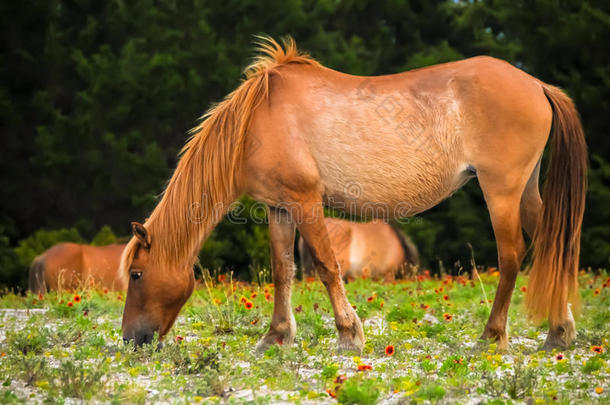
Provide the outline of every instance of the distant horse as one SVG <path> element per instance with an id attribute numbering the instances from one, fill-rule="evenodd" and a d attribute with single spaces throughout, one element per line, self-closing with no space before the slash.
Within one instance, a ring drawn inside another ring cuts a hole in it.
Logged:
<path id="1" fill-rule="evenodd" d="M 35 293 L 43 293 L 49 290 L 74 289 L 90 286 L 106 287 L 112 290 L 124 290 L 128 287 L 124 277 L 118 277 L 118 270 L 121 256 L 126 244 L 113 244 L 105 246 L 95 246 L 72 243 L 60 243 L 50 248 L 34 259 L 29 271 L 29 289 Z"/>
<path id="2" fill-rule="evenodd" d="M 416 247 L 408 237 L 389 224 L 381 220 L 375 220 L 368 222 L 356 222 L 332 218 L 325 218 L 325 224 L 328 232 L 330 244 L 338 262 L 344 281 L 353 281 L 360 278 L 369 278 L 388 282 L 395 280 L 398 272 L 406 270 L 408 266 L 419 266 L 419 255 Z M 306 275 L 312 275 L 315 271 L 315 266 L 308 248 L 303 237 L 299 237 L 298 246 L 299 254 L 301 261 L 301 267 Z"/>
<path id="3" fill-rule="evenodd" d="M 307 242 L 318 273 L 330 296 L 338 332 L 339 349 L 361 349 L 365 340 L 361 323 L 347 298 L 324 221 L 323 204 L 360 216 L 389 218 L 413 215 L 438 204 L 473 177 L 477 176 L 490 214 L 498 246 L 500 280 L 491 313 L 482 337 L 498 340 L 498 348 L 508 347 L 507 324 L 508 308 L 525 248 L 522 226 L 535 244 L 526 301 L 534 319 L 548 318 L 550 328 L 545 347 L 567 346 L 576 334 L 567 300 L 576 298 L 580 237 L 586 189 L 587 151 L 580 120 L 571 99 L 558 88 L 546 84 L 514 66 L 490 57 L 478 57 L 387 76 L 359 77 L 337 72 L 298 52 L 291 39 L 282 46 L 271 39 L 261 39 L 259 58 L 245 71 L 245 80 L 227 98 L 208 111 L 184 148 L 177 167 L 160 201 L 144 225 L 133 223 L 133 237 L 125 248 L 120 268 L 129 283 L 122 325 L 124 339 L 140 344 L 166 334 L 195 287 L 192 266 L 200 246 L 239 196 L 246 193 L 268 206 L 275 305 L 269 331 L 258 344 L 260 350 L 278 342 L 293 343 L 296 328 L 290 300 L 294 267 L 293 250 L 296 227 Z M 541 155 L 550 137 L 551 155 L 542 204 L 538 184 Z"/>

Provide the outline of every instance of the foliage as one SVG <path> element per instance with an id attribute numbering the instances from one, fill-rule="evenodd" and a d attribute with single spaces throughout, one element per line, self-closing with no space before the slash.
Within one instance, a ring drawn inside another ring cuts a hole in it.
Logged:
<path id="1" fill-rule="evenodd" d="M 254 352 L 256 343 L 268 329 L 274 303 L 264 295 L 277 293 L 273 286 L 207 278 L 208 286 L 200 284 L 160 346 L 157 335 L 152 343 L 136 350 L 122 341 L 120 319 L 123 308 L 122 293 L 91 290 L 78 291 L 81 300 L 68 307 L 75 293 L 49 293 L 44 296 L 7 294 L 0 298 L 6 339 L 0 340 L 0 403 L 46 402 L 61 403 L 82 399 L 88 402 L 133 403 L 298 403 L 321 402 L 367 404 L 382 402 L 419 403 L 466 403 L 475 399 L 477 403 L 608 403 L 607 381 L 610 368 L 608 345 L 610 334 L 606 313 L 610 303 L 610 280 L 605 270 L 598 276 L 586 272 L 580 278 L 583 312 L 577 323 L 578 334 L 572 346 L 560 353 L 540 351 L 548 327 L 528 324 L 521 305 L 527 278 L 520 274 L 509 313 L 510 349 L 500 352 L 496 344 L 477 340 L 487 319 L 478 320 L 475 314 L 487 306 L 482 288 L 490 295 L 498 283 L 497 272 L 481 272 L 481 285 L 474 285 L 461 277 L 429 278 L 385 284 L 362 279 L 345 285 L 350 303 L 358 308 L 368 306 L 368 319 L 363 323 L 367 341 L 360 357 L 337 352 L 336 328 L 325 286 L 318 281 L 295 282 L 291 303 L 297 326 L 295 345 L 274 345 L 261 355 Z M 394 309 L 398 307 L 415 307 L 426 314 L 414 320 Z M 246 296 L 253 306 L 247 310 L 239 298 Z M 454 314 L 450 320 L 443 319 L 446 313 Z"/>
<path id="2" fill-rule="evenodd" d="M 223 2 L 202 0 L 105 2 L 55 0 L 47 2 L 3 2 L 0 8 L 1 46 L 0 61 L 0 132 L 2 136 L 0 167 L 0 283 L 11 286 L 24 285 L 26 268 L 41 245 L 22 247 L 16 257 L 11 251 L 43 229 L 76 229 L 84 240 L 91 240 L 98 229 L 107 224 L 124 236 L 131 220 L 142 220 L 149 214 L 170 174 L 187 133 L 204 110 L 234 89 L 239 82 L 241 69 L 250 61 L 253 34 L 292 35 L 299 45 L 329 67 L 353 74 L 386 74 L 481 54 L 503 58 L 544 81 L 563 87 L 574 99 L 582 117 L 591 154 L 590 188 L 583 231 L 582 266 L 607 267 L 610 254 L 607 202 L 610 188 L 610 124 L 606 116 L 610 106 L 609 11 L 607 1 L 543 0 L 535 2 L 496 0 L 472 1 L 443 0 L 398 2 L 352 1 L 243 1 Z M 479 187 L 473 180 L 462 191 L 405 226 L 419 246 L 424 264 L 438 271 L 441 261 L 450 272 L 469 265 L 471 243 L 479 263 L 493 264 L 497 259 L 489 219 Z M 230 268 L 246 278 L 251 266 L 268 266 L 267 230 L 264 225 L 251 218 L 243 225 L 225 219 L 202 250 L 201 264 L 209 269 Z"/>
<path id="3" fill-rule="evenodd" d="M 369 405 L 376 404 L 381 392 L 376 386 L 378 384 L 376 380 L 359 378 L 353 378 L 347 380 L 341 387 L 338 393 L 337 398 L 338 402 L 344 404 L 354 404 Z"/>
<path id="4" fill-rule="evenodd" d="M 31 236 L 21 241 L 15 251 L 19 258 L 19 261 L 22 266 L 29 266 L 36 256 L 49 248 L 61 242 L 71 242 L 82 243 L 83 240 L 79 232 L 76 228 L 71 228 L 69 229 L 47 230 L 43 229 L 38 231 Z"/>
<path id="5" fill-rule="evenodd" d="M 93 238 L 91 242 L 92 245 L 101 246 L 117 243 L 117 238 L 110 227 L 108 225 L 104 225 L 100 230 Z"/>

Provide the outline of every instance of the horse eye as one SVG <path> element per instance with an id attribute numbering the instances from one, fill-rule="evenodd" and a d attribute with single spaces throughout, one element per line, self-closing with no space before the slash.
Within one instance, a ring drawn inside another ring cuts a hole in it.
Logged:
<path id="1" fill-rule="evenodd" d="M 140 271 L 132 271 L 130 274 L 131 279 L 134 281 L 138 280 L 142 276 L 142 272 Z"/>

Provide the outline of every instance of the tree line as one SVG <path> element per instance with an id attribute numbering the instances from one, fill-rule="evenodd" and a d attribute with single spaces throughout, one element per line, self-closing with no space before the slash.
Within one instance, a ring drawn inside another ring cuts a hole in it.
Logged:
<path id="1" fill-rule="evenodd" d="M 151 210 L 177 162 L 177 155 L 197 117 L 239 84 L 242 69 L 251 61 L 253 35 L 291 36 L 325 66 L 358 75 L 388 74 L 477 55 L 500 57 L 544 81 L 561 87 L 574 99 L 582 118 L 590 151 L 589 188 L 582 241 L 582 266 L 607 267 L 610 256 L 610 162 L 609 111 L 610 93 L 610 6 L 607 1 L 543 0 L 430 1 L 312 0 L 137 0 L 127 1 L 59 0 L 2 2 L 1 6 L 0 99 L 1 158 L 0 163 L 0 284 L 13 287 L 25 283 L 28 259 L 46 246 L 61 240 L 93 241 L 103 227 L 103 235 L 127 235 L 131 220 L 143 220 Z M 489 218 L 477 181 L 473 181 L 445 202 L 401 227 L 416 240 L 426 267 L 452 269 L 469 266 L 472 246 L 477 263 L 495 264 L 496 250 Z M 245 275 L 254 267 L 268 267 L 267 227 L 251 220 L 242 226 L 223 221 L 201 251 L 202 265 L 212 268 L 230 268 Z"/>

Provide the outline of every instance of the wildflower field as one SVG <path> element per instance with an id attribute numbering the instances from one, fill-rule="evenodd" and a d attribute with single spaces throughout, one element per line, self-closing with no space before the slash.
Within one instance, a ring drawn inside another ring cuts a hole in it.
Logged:
<path id="1" fill-rule="evenodd" d="M 82 399 L 113 403 L 142 403 L 147 402 L 194 403 L 198 402 L 261 403 L 287 402 L 310 403 L 477 403 L 498 404 L 535 403 L 610 403 L 610 364 L 608 357 L 610 306 L 610 282 L 606 273 L 580 275 L 582 314 L 577 320 L 578 336 L 570 349 L 549 353 L 540 351 L 547 327 L 529 324 L 522 308 L 527 279 L 520 276 L 513 298 L 509 319 L 511 349 L 500 353 L 494 344 L 477 340 L 487 320 L 498 279 L 496 271 L 482 274 L 477 282 L 461 277 L 430 278 L 423 275 L 414 280 L 385 284 L 362 280 L 346 285 L 349 299 L 364 322 L 367 340 L 363 354 L 337 354 L 334 321 L 325 289 L 318 280 L 295 281 L 292 302 L 298 328 L 295 346 L 274 346 L 261 355 L 254 352 L 256 341 L 266 332 L 270 319 L 274 290 L 271 284 L 248 284 L 232 282 L 227 276 L 200 284 L 159 350 L 156 342 L 137 351 L 122 342 L 120 325 L 125 293 L 89 290 L 41 296 L 5 294 L 0 300 L 0 403 L 39 402 L 77 402 Z"/>

